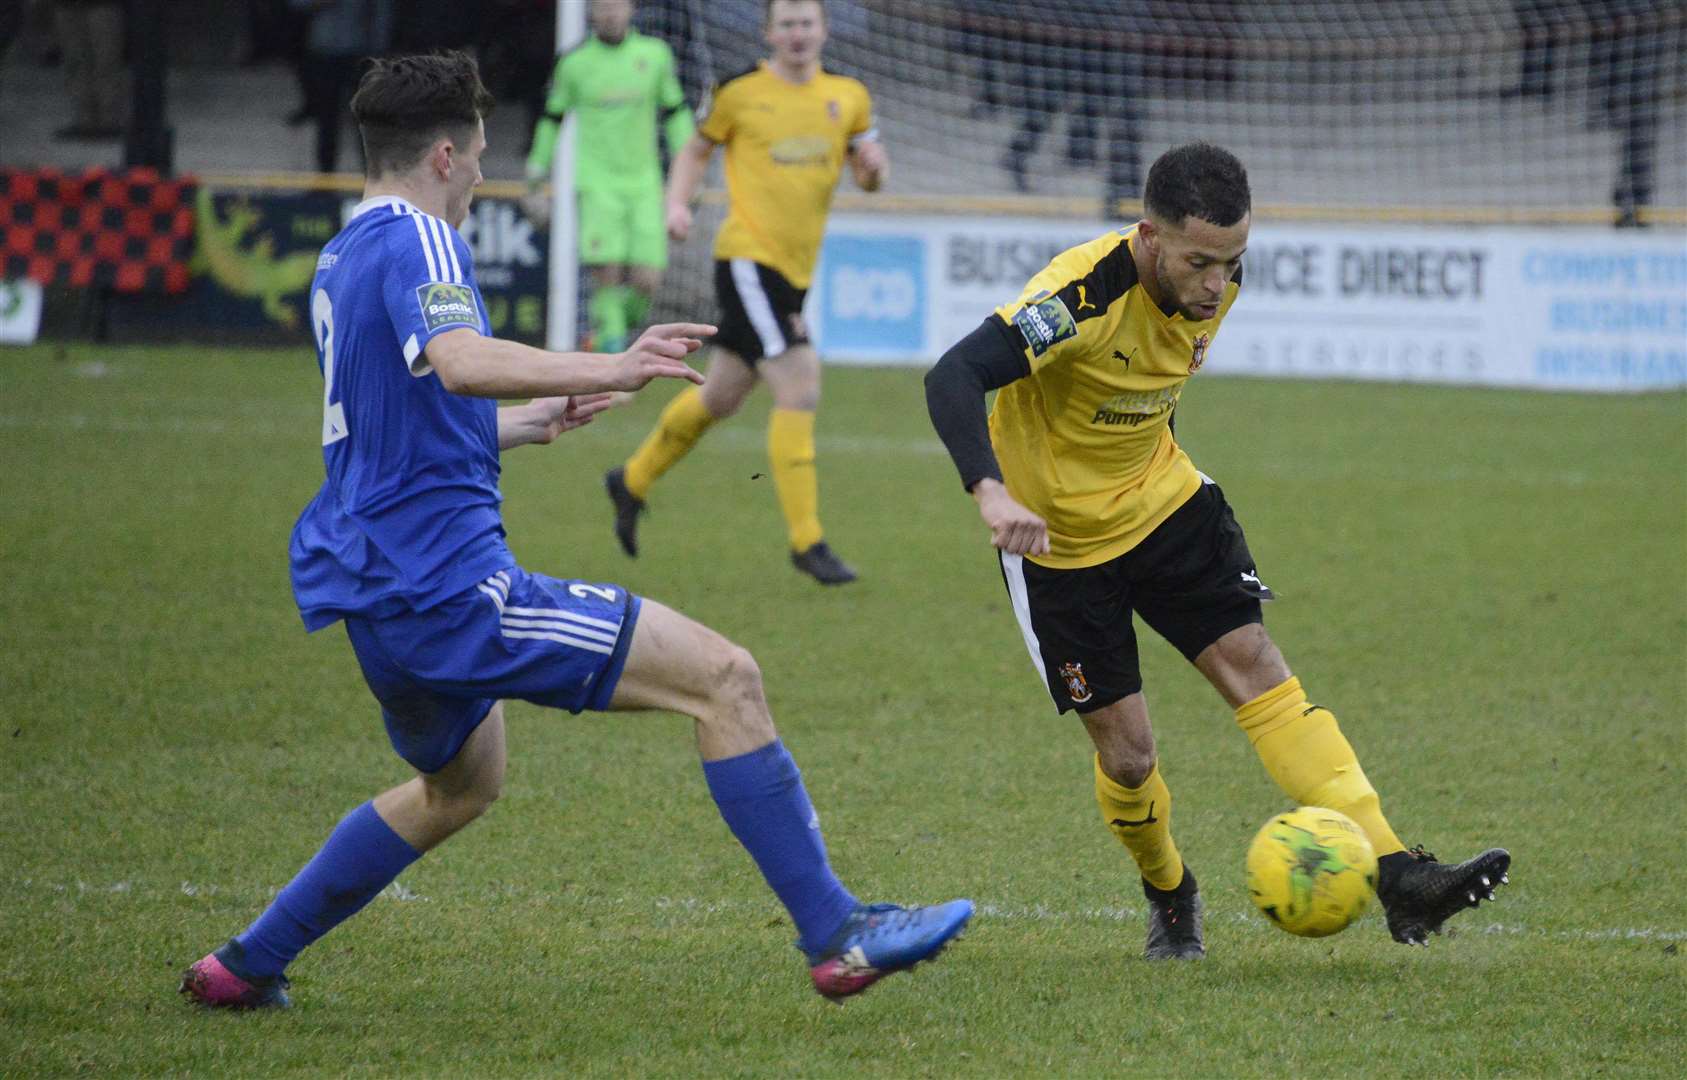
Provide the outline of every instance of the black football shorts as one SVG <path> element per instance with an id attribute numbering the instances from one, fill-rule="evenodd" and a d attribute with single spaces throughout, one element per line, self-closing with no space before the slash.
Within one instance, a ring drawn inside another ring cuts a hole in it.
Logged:
<path id="1" fill-rule="evenodd" d="M 810 339 L 802 314 L 806 290 L 797 288 L 776 270 L 748 259 L 736 258 L 715 261 L 715 284 L 720 313 L 718 332 L 711 342 L 727 348 L 753 366 L 762 359 L 777 357 L 792 346 L 808 343 Z"/>
<path id="2" fill-rule="evenodd" d="M 1023 557 L 999 553 L 1005 583 L 1027 647 L 1059 711 L 1092 712 L 1141 690 L 1142 683 L 1132 616 L 1134 612 L 1190 660 L 1229 631 L 1262 621 L 1261 602 L 1273 598 L 1260 579 L 1242 531 L 1218 485 L 1206 480 L 1192 496 L 1135 548 L 1105 563 L 1075 570 L 1044 567 Z"/>

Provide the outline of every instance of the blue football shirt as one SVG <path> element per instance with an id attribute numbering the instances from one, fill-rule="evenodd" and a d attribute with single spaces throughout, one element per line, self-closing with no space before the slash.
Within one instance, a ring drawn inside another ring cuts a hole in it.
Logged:
<path id="1" fill-rule="evenodd" d="M 349 615 L 385 617 L 407 610 L 424 610 L 514 564 L 501 524 L 496 402 L 449 393 L 426 362 L 425 348 L 434 335 L 463 328 L 489 333 L 469 248 L 454 228 L 397 197 L 366 199 L 322 252 L 311 286 L 310 309 L 324 384 L 322 440 L 326 479 L 293 528 L 289 553 L 294 594 L 306 627 L 312 631 Z"/>

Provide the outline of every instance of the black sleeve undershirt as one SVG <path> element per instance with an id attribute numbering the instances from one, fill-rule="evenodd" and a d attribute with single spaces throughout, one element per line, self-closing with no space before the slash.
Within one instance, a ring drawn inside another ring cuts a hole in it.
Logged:
<path id="1" fill-rule="evenodd" d="M 949 349 L 927 373 L 924 381 L 929 414 L 934 427 L 958 469 L 964 487 L 969 491 L 983 478 L 1002 480 L 1000 467 L 990 442 L 984 399 L 989 390 L 999 389 L 1031 373 L 1017 334 L 997 315 L 993 314 L 977 328 Z"/>

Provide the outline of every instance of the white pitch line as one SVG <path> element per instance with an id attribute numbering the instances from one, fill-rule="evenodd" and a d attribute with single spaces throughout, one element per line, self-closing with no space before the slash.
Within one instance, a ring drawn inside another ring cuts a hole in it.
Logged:
<path id="1" fill-rule="evenodd" d="M 117 434 L 275 436 L 308 435 L 311 430 L 309 418 L 295 423 L 267 417 L 235 418 L 91 416 L 87 414 L 51 415 L 0 414 L 0 430 L 55 432 L 88 432 Z M 854 435 L 819 435 L 816 440 L 823 450 L 840 453 L 940 456 L 947 452 L 934 435 L 926 440 Z M 717 433 L 702 444 L 706 447 L 766 453 L 765 431 L 731 427 Z"/>
<path id="2" fill-rule="evenodd" d="M 456 896 L 470 900 L 485 892 L 498 898 L 547 897 L 565 906 L 636 911 L 643 907 L 656 912 L 678 912 L 708 916 L 763 912 L 767 904 L 731 900 L 644 894 L 632 896 L 567 895 L 504 883 L 485 890 L 465 890 Z M 231 885 L 182 881 L 176 888 L 131 880 L 106 883 L 44 881 L 31 878 L 14 878 L 8 884 L 15 888 L 64 894 L 124 896 L 161 895 L 177 891 L 186 896 L 220 896 L 267 899 L 279 893 L 279 886 Z M 982 900 L 976 904 L 977 915 L 984 920 L 1012 923 L 1135 923 L 1142 920 L 1142 908 L 1126 906 L 1103 906 L 1066 909 L 1040 904 L 1028 905 Z M 1516 923 L 1475 924 L 1467 920 L 1454 928 L 1463 934 L 1508 937 L 1540 937 L 1579 941 L 1687 941 L 1687 930 L 1650 927 L 1573 928 L 1553 930 Z M 406 902 L 430 902 L 433 898 L 417 893 L 396 880 L 382 891 L 380 898 Z M 1267 921 L 1253 912 L 1235 911 L 1222 916 L 1209 912 L 1208 921 L 1265 927 Z"/>
<path id="3" fill-rule="evenodd" d="M 311 419 L 279 420 L 269 417 L 212 418 L 91 416 L 86 414 L 52 415 L 0 414 L 0 430 L 192 436 L 275 437 L 301 436 L 313 430 Z M 1350 468 L 1337 461 L 1311 460 L 1253 463 L 1252 468 L 1310 483 L 1358 482 L 1414 485 L 1481 483 L 1492 478 L 1492 470 L 1482 466 L 1444 465 L 1432 468 L 1400 467 L 1389 470 Z M 920 438 L 818 433 L 815 438 L 821 454 L 943 457 L 947 451 L 935 436 Z M 1556 488 L 1579 488 L 1597 484 L 1603 488 L 1641 488 L 1649 483 L 1643 474 L 1596 475 L 1580 469 L 1513 470 L 1506 476 L 1511 482 Z M 718 430 L 700 443 L 698 451 L 760 456 L 766 454 L 766 433 L 758 427 L 738 426 Z"/>

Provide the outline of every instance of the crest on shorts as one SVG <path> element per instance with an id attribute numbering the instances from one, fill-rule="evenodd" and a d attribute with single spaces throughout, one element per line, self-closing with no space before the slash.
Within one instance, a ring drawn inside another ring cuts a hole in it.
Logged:
<path id="1" fill-rule="evenodd" d="M 1093 692 L 1087 683 L 1080 662 L 1066 662 L 1057 670 L 1066 683 L 1069 696 L 1074 703 L 1082 703 L 1093 697 Z"/>
<path id="2" fill-rule="evenodd" d="M 1192 375 L 1203 365 L 1207 349 L 1210 343 L 1210 334 L 1203 332 L 1195 337 L 1188 371 Z"/>

